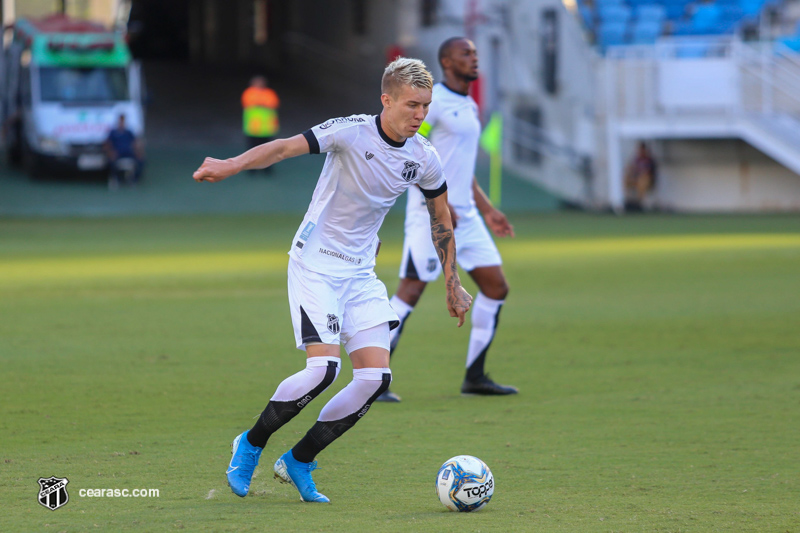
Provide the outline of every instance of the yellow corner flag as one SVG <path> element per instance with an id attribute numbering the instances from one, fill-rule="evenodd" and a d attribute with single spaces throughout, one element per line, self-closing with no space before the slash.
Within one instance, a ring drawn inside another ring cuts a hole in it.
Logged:
<path id="1" fill-rule="evenodd" d="M 487 125 L 481 134 L 479 142 L 481 147 L 488 153 L 492 155 L 501 152 L 502 144 L 502 136 L 503 122 L 502 115 L 498 112 L 493 112 Z"/>
<path id="2" fill-rule="evenodd" d="M 503 123 L 502 115 L 498 112 L 493 112 L 488 124 L 481 134 L 479 142 L 480 146 L 490 155 L 490 178 L 489 197 L 494 206 L 499 208 L 501 200 L 502 176 L 502 145 Z"/>

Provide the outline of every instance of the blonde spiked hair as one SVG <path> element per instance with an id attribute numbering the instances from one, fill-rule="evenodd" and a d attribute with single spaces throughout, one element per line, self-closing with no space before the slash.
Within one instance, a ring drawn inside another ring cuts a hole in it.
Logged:
<path id="1" fill-rule="evenodd" d="M 402 57 L 398 57 L 385 68 L 381 83 L 381 88 L 382 92 L 396 98 L 399 89 L 402 85 L 406 85 L 415 88 L 433 89 L 433 75 L 428 71 L 426 66 L 421 60 L 417 59 Z"/>

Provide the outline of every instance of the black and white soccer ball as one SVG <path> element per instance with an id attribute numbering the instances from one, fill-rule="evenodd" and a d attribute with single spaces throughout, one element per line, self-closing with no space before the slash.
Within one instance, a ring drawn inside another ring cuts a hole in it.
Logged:
<path id="1" fill-rule="evenodd" d="M 466 512 L 476 511 L 484 507 L 491 499 L 494 491 L 494 479 L 489 467 L 481 460 L 473 456 L 465 455 L 459 455 L 448 460 L 440 467 L 436 480 L 436 492 L 441 503 L 451 511 Z"/>

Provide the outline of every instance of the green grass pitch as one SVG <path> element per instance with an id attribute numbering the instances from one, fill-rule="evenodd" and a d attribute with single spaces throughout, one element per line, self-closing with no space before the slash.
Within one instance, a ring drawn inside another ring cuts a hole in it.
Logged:
<path id="1" fill-rule="evenodd" d="M 362 422 L 321 454 L 315 480 L 331 505 L 302 504 L 295 490 L 272 479 L 271 464 L 308 429 L 325 401 L 350 380 L 349 362 L 334 386 L 269 441 L 248 497 L 241 499 L 230 493 L 224 478 L 232 438 L 252 424 L 281 379 L 303 367 L 302 353 L 294 349 L 286 295 L 286 251 L 301 216 L 0 220 L 0 531 L 377 531 L 581 531 L 800 531 L 800 219 L 795 216 L 634 216 L 621 218 L 575 214 L 514 215 L 517 238 L 499 242 L 511 288 L 487 366 L 497 381 L 519 386 L 520 395 L 506 398 L 460 397 L 468 332 L 447 315 L 442 283 L 431 286 L 410 320 L 393 362 L 394 390 L 405 399 L 400 405 L 374 405 Z M 492 468 L 497 485 L 488 508 L 473 514 L 448 513 L 435 497 L 434 479 L 441 462 L 458 453 L 478 456 Z M 385 223 L 378 273 L 392 293 L 401 251 L 401 220 L 394 215 Z M 38 477 L 68 477 L 69 504 L 50 512 L 37 502 Z M 80 488 L 159 489 L 159 498 L 80 498 Z"/>

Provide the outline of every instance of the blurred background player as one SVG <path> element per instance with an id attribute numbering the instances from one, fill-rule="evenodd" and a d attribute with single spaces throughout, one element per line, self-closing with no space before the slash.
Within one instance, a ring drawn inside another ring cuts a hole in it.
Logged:
<path id="1" fill-rule="evenodd" d="M 429 138 L 440 154 L 449 190 L 448 199 L 455 230 L 459 265 L 468 272 L 479 288 L 472 310 L 472 327 L 466 361 L 466 375 L 461 390 L 463 394 L 505 395 L 518 393 L 516 388 L 495 383 L 485 372 L 485 360 L 496 330 L 500 311 L 509 289 L 501 265 L 501 259 L 495 244 L 478 214 L 482 214 L 487 224 L 498 237 L 513 236 L 513 228 L 503 213 L 494 208 L 476 181 L 474 173 L 481 127 L 476 103 L 468 93 L 470 83 L 478 78 L 478 57 L 474 44 L 466 38 L 456 37 L 445 41 L 439 48 L 439 60 L 445 79 L 434 86 L 430 111 L 419 132 Z M 411 187 L 408 193 L 403 256 L 400 269 L 400 284 L 390 302 L 400 318 L 400 326 L 391 332 L 391 353 L 395 350 L 406 321 L 420 298 L 428 282 L 436 280 L 441 270 L 424 221 L 427 217 L 424 200 L 418 188 Z M 388 389 L 377 401 L 398 402 L 400 397 Z"/>
<path id="2" fill-rule="evenodd" d="M 626 192 L 631 201 L 625 207 L 632 210 L 641 210 L 646 207 L 646 202 L 648 194 L 654 189 L 656 180 L 657 168 L 656 163 L 647 146 L 644 142 L 639 142 L 636 155 L 631 161 L 626 170 L 625 179 Z"/>
<path id="3" fill-rule="evenodd" d="M 128 181 L 135 183 L 139 181 L 144 163 L 144 152 L 141 144 L 133 132 L 126 125 L 126 118 L 124 114 L 120 114 L 115 127 L 111 129 L 103 146 L 109 161 L 109 187 L 113 189 L 119 187 L 120 183 Z M 130 175 L 130 180 L 124 179 L 124 175 Z"/>
<path id="4" fill-rule="evenodd" d="M 328 498 L 317 491 L 310 472 L 316 468 L 315 456 L 357 422 L 391 383 L 389 331 L 398 324 L 397 316 L 390 305 L 385 287 L 373 272 L 379 244 L 377 233 L 389 209 L 406 189 L 413 186 L 424 196 L 429 214 L 429 236 L 445 270 L 448 310 L 462 325 L 472 297 L 462 288 L 457 272 L 453 231 L 447 201 L 447 187 L 437 152 L 425 138 L 416 135 L 430 104 L 433 78 L 420 60 L 401 58 L 387 66 L 381 82 L 383 111 L 379 116 L 361 115 L 332 119 L 290 139 L 272 140 L 229 160 L 206 159 L 193 176 L 196 181 L 217 182 L 243 170 L 267 167 L 284 159 L 308 153 L 329 153 L 307 212 L 292 242 L 288 272 L 288 290 L 296 345 L 307 352 L 306 368 L 282 381 L 253 428 L 236 437 L 232 445 L 233 456 L 226 474 L 233 492 L 243 498 L 249 491 L 252 475 L 268 438 L 333 383 L 340 371 L 340 345 L 344 345 L 353 365 L 353 380 L 324 406 L 316 423 L 297 444 L 278 459 L 274 466 L 275 476 L 297 487 L 304 502 L 329 502 Z"/>
<path id="5" fill-rule="evenodd" d="M 279 126 L 278 109 L 280 105 L 280 101 L 276 92 L 268 86 L 267 79 L 262 76 L 256 76 L 251 79 L 250 85 L 243 93 L 241 99 L 243 111 L 243 130 L 247 140 L 247 147 L 252 148 L 260 144 L 271 141 L 279 132 Z M 268 166 L 263 172 L 269 173 L 273 170 Z"/>

